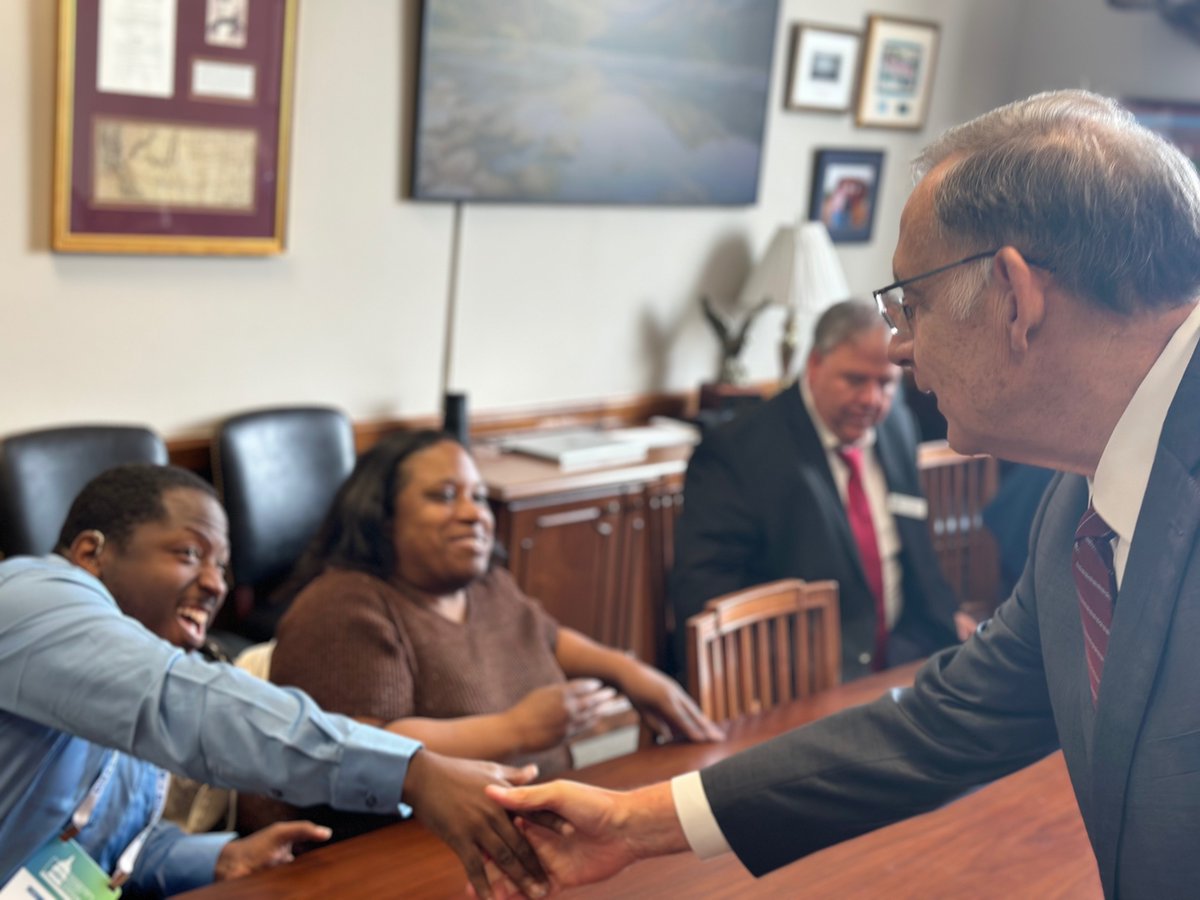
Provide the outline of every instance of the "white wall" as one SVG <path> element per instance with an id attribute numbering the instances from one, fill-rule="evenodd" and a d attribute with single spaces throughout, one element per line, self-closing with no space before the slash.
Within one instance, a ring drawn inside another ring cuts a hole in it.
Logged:
<path id="1" fill-rule="evenodd" d="M 1113 9 L 1100 0 L 1054 0 L 1050 2 L 1027 2 L 1021 23 L 1022 40 L 1014 87 L 1018 97 L 1048 89 L 1081 87 L 1120 98 L 1140 98 L 1200 101 L 1200 45 L 1163 21 L 1155 12 Z"/>
<path id="2" fill-rule="evenodd" d="M 428 413 L 436 409 L 440 385 L 453 208 L 400 199 L 409 147 L 402 123 L 409 83 L 413 0 L 318 0 L 301 4 L 288 252 L 272 259 L 168 258 L 56 255 L 48 251 L 52 137 L 55 5 L 51 0 L 4 0 L 0 5 L 0 117 L 0 190 L 10 214 L 0 220 L 0 433 L 55 423 L 104 420 L 144 421 L 169 436 L 205 428 L 229 412 L 264 404 L 322 402 L 339 405 L 360 419 Z M 731 299 L 776 225 L 794 219 L 807 204 L 813 152 L 816 147 L 883 147 L 888 153 L 874 241 L 867 245 L 841 245 L 851 289 L 860 295 L 888 279 L 899 211 L 908 190 L 907 160 L 939 129 L 1011 98 L 1024 80 L 1022 17 L 1049 18 L 1041 0 L 784 0 L 781 7 L 760 202 L 746 209 L 653 209 L 469 206 L 464 210 L 453 386 L 470 391 L 472 408 L 496 408 L 691 387 L 715 373 L 717 345 L 698 313 L 700 292 Z M 861 28 L 868 10 L 942 22 L 941 53 L 928 126 L 920 133 L 856 129 L 849 116 L 786 112 L 781 103 L 789 25 L 798 20 Z M 757 322 L 745 357 L 754 379 L 775 375 L 779 316 L 768 312 Z M 1047 68 L 1047 80 L 1067 77 Z"/>

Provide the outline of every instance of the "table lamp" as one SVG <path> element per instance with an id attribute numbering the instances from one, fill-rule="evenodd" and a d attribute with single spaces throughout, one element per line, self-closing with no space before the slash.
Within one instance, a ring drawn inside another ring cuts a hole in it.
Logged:
<path id="1" fill-rule="evenodd" d="M 800 221 L 793 225 L 785 225 L 777 228 L 766 251 L 751 273 L 739 297 L 739 307 L 751 307 L 765 298 L 787 309 L 780 345 L 781 381 L 786 382 L 790 376 L 792 364 L 801 341 L 800 318 L 813 316 L 832 303 L 849 297 L 849 289 L 837 255 L 825 225 L 819 221 Z"/>

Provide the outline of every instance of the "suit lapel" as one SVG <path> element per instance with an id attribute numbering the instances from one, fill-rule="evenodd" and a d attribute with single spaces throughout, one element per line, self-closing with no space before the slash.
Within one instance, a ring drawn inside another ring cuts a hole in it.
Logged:
<path id="1" fill-rule="evenodd" d="M 876 428 L 875 453 L 883 470 L 889 492 L 897 492 L 912 491 L 904 472 L 903 459 L 906 451 L 897 429 L 891 425 L 894 416 L 890 415 Z"/>
<path id="2" fill-rule="evenodd" d="M 1114 612 L 1113 624 L 1096 708 L 1092 787 L 1097 856 L 1104 883 L 1114 887 L 1121 825 L 1132 758 L 1164 648 L 1182 580 L 1190 562 L 1200 521 L 1200 486 L 1194 474 L 1200 463 L 1200 350 L 1193 357 L 1172 402 L 1159 443 Z"/>
<path id="3" fill-rule="evenodd" d="M 1092 747 L 1095 715 L 1091 700 L 1078 596 L 1073 574 L 1073 539 L 1076 526 L 1088 506 L 1088 486 L 1084 476 L 1067 475 L 1056 496 L 1062 507 L 1060 523 L 1053 533 L 1062 539 L 1049 542 L 1044 556 L 1039 556 L 1038 596 L 1070 598 L 1070 602 L 1040 606 L 1045 633 L 1051 635 L 1073 635 L 1070 641 L 1054 639 L 1053 644 L 1044 643 L 1044 653 L 1053 653 L 1057 660 L 1046 660 L 1047 670 L 1061 665 L 1065 684 L 1055 692 L 1070 699 L 1069 708 L 1078 709 L 1078 716 L 1064 721 L 1060 728 L 1070 727 L 1070 733 L 1060 733 L 1060 741 L 1064 747 L 1077 747 L 1083 750 L 1082 760 L 1070 759 L 1071 764 L 1079 763 L 1081 773 L 1091 772 Z M 1090 777 L 1085 774 L 1078 778 L 1073 771 L 1072 776 L 1076 783 L 1085 785 L 1081 792 L 1090 794 Z"/>

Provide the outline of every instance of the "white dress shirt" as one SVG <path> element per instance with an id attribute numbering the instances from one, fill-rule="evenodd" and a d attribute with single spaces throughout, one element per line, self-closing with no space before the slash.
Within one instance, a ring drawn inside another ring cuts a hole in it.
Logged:
<path id="1" fill-rule="evenodd" d="M 863 484 L 871 514 L 883 571 L 885 619 L 889 630 L 895 626 L 902 604 L 902 571 L 900 559 L 901 542 L 894 518 L 888 507 L 889 490 L 884 472 L 875 452 L 876 430 L 870 427 L 854 445 L 863 449 Z M 801 396 L 822 445 L 843 506 L 846 507 L 849 466 L 838 453 L 843 445 L 818 414 L 805 376 L 797 380 Z"/>
<path id="2" fill-rule="evenodd" d="M 1115 532 L 1113 561 L 1117 584 L 1121 584 L 1136 526 L 1167 412 L 1193 354 L 1200 343 L 1200 302 L 1175 333 L 1139 386 L 1108 440 L 1091 483 L 1093 506 Z"/>
<path id="3" fill-rule="evenodd" d="M 1092 501 L 1097 511 L 1114 531 L 1114 567 L 1118 588 L 1121 582 L 1167 412 L 1190 361 L 1200 341 L 1200 302 L 1175 333 L 1139 386 L 1106 444 L 1092 482 Z M 672 778 L 671 788 L 677 814 L 691 849 L 702 860 L 728 852 L 730 847 L 720 829 L 704 791 L 699 771 Z"/>

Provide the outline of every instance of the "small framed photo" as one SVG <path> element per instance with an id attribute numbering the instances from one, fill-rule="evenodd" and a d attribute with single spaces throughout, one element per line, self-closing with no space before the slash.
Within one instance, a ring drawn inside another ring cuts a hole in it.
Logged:
<path id="1" fill-rule="evenodd" d="M 210 45 L 234 48 L 245 48 L 248 28 L 248 0 L 207 0 L 205 23 L 205 41 Z"/>
<path id="2" fill-rule="evenodd" d="M 824 222 L 834 243 L 865 242 L 871 238 L 884 157 L 883 151 L 863 150 L 831 150 L 817 150 L 811 193 L 809 219 Z"/>
<path id="3" fill-rule="evenodd" d="M 784 108 L 795 110 L 842 112 L 850 110 L 859 64 L 860 35 L 855 31 L 798 23 L 793 26 L 791 37 L 791 51 Z"/>
<path id="4" fill-rule="evenodd" d="M 856 121 L 859 126 L 917 130 L 924 126 L 935 69 L 939 35 L 938 23 L 871 15 L 869 19 L 862 59 Z"/>

